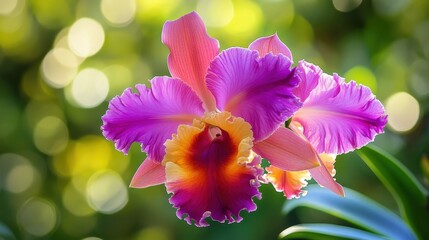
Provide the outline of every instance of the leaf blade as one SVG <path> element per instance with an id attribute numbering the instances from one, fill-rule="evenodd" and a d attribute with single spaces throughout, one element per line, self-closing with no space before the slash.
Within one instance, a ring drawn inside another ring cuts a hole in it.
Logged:
<path id="1" fill-rule="evenodd" d="M 317 239 L 356 239 L 379 240 L 385 240 L 385 238 L 375 234 L 358 229 L 338 225 L 330 224 L 299 224 L 288 228 L 281 232 L 279 236 L 280 239 L 294 239 L 298 238 Z"/>
<path id="2" fill-rule="evenodd" d="M 389 154 L 374 146 L 367 146 L 358 150 L 357 152 L 360 157 L 376 175 L 394 197 L 400 209 L 401 214 L 417 233 L 423 235 L 422 238 L 429 238 L 429 229 L 427 226 L 427 219 L 429 219 L 429 213 L 427 209 L 428 203 L 428 192 L 418 181 L 410 171 L 398 160 Z"/>
<path id="3" fill-rule="evenodd" d="M 416 237 L 409 227 L 396 215 L 387 209 L 361 194 L 350 189 L 345 188 L 346 193 L 346 197 L 341 197 L 315 185 L 308 186 L 308 193 L 305 197 L 288 201 L 284 205 L 283 211 L 287 213 L 298 207 L 304 206 L 316 209 L 350 222 L 370 231 L 375 232 L 393 239 L 397 238 L 402 239 L 416 239 Z"/>

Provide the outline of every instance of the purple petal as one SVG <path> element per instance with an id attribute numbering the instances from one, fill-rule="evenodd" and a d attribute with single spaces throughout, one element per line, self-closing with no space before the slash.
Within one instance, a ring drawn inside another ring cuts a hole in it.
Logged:
<path id="1" fill-rule="evenodd" d="M 300 82 L 298 86 L 293 91 L 294 94 L 303 102 L 307 99 L 311 92 L 317 85 L 319 81 L 319 79 L 323 73 L 321 69 L 317 66 L 306 62 L 304 61 L 300 61 L 297 66 L 295 71 L 295 75 L 300 79 Z"/>
<path id="2" fill-rule="evenodd" d="M 219 56 L 214 59 L 209 68 L 207 78 L 207 84 L 209 89 L 215 97 L 218 109 L 231 112 L 234 116 L 243 118 L 252 125 L 252 129 L 254 133 L 255 141 L 259 141 L 266 138 L 297 110 L 300 106 L 300 102 L 292 93 L 292 89 L 297 86 L 299 79 L 293 75 L 294 71 L 290 69 L 291 63 L 290 59 L 282 55 L 275 56 L 270 53 L 261 58 L 258 56 L 258 52 L 240 48 L 232 48 L 222 52 Z"/>
<path id="3" fill-rule="evenodd" d="M 318 85 L 313 89 L 304 103 L 303 107 L 295 114 L 292 120 L 301 124 L 304 129 L 304 134 L 316 149 L 318 153 L 326 153 L 341 154 L 359 148 L 372 141 L 378 133 L 382 133 L 387 120 L 383 106 L 375 97 L 369 88 L 361 85 L 357 85 L 354 81 L 347 83 L 337 75 L 332 76 L 325 74 L 321 74 L 318 80 Z M 314 81 L 314 74 L 303 75 L 306 80 Z"/>
<path id="4" fill-rule="evenodd" d="M 262 57 L 269 53 L 271 53 L 275 55 L 282 54 L 288 57 L 292 60 L 293 59 L 292 54 L 288 47 L 281 41 L 277 35 L 278 34 L 273 34 L 273 35 L 266 37 L 259 38 L 250 44 L 249 47 L 250 50 L 257 50 L 260 56 Z"/>
<path id="5" fill-rule="evenodd" d="M 126 154 L 133 142 L 138 142 L 142 144 L 142 149 L 147 152 L 149 157 L 155 161 L 162 161 L 165 151 L 164 142 L 172 136 L 177 130 L 178 125 L 183 124 L 192 124 L 193 119 L 202 115 L 204 111 L 202 107 L 202 102 L 189 87 L 179 80 L 166 77 L 156 77 L 150 81 L 153 88 L 149 89 L 144 85 L 136 85 L 137 93 L 132 92 L 131 88 L 126 89 L 121 96 L 117 96 L 111 100 L 109 107 L 106 113 L 102 118 L 103 122 L 102 130 L 105 137 L 110 140 L 114 140 L 116 148 Z"/>

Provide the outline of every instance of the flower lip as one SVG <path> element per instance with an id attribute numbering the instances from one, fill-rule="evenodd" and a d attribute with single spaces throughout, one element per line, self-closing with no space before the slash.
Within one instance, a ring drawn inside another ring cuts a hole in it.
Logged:
<path id="1" fill-rule="evenodd" d="M 242 219 L 239 214 L 242 210 L 253 211 L 257 208 L 253 201 L 253 197 L 261 198 L 258 190 L 260 178 L 264 171 L 260 168 L 260 163 L 251 150 L 253 138 L 250 125 L 240 118 L 231 117 L 230 113 L 222 112 L 220 113 L 208 113 L 202 118 L 194 121 L 193 126 L 183 125 L 179 126 L 178 133 L 174 135 L 173 139 L 166 141 L 166 155 L 162 163 L 166 166 L 166 187 L 168 192 L 173 194 L 169 200 L 177 209 L 177 216 L 184 219 L 191 225 L 193 221 L 196 226 L 208 226 L 205 219 L 209 217 L 216 221 L 223 222 L 238 222 Z"/>

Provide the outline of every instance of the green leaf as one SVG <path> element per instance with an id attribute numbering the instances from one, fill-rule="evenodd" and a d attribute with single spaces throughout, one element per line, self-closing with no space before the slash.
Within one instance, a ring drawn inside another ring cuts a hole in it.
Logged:
<path id="1" fill-rule="evenodd" d="M 392 194 L 397 202 L 399 206 L 401 214 L 422 239 L 429 239 L 429 231 L 428 222 L 429 218 L 428 205 L 428 193 L 408 169 L 403 166 L 403 164 L 392 156 L 378 148 L 373 146 L 367 146 L 357 151 L 358 154 Z"/>
<path id="2" fill-rule="evenodd" d="M 300 224 L 288 228 L 281 232 L 279 236 L 280 239 L 316 239 L 320 240 L 351 239 L 381 240 L 385 240 L 385 238 L 375 234 L 361 230 L 353 228 L 342 226 L 330 224 Z"/>
<path id="3" fill-rule="evenodd" d="M 371 231 L 393 239 L 416 239 L 416 237 L 406 223 L 402 221 L 402 219 L 384 207 L 361 194 L 350 189 L 345 188 L 346 197 L 339 196 L 331 192 L 316 185 L 312 185 L 308 187 L 308 194 L 304 197 L 287 201 L 284 206 L 283 210 L 286 214 L 298 207 L 303 206 L 313 208 L 327 213 L 355 224 L 361 227 Z"/>
<path id="4" fill-rule="evenodd" d="M 14 240 L 15 238 L 13 234 L 10 229 L 5 226 L 5 225 L 0 222 L 0 239 L 9 240 Z"/>

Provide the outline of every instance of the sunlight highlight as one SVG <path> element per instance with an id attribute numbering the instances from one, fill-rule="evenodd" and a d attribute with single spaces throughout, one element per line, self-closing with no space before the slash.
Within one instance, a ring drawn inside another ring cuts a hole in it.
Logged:
<path id="1" fill-rule="evenodd" d="M 124 183 L 120 176 L 116 172 L 109 170 L 105 171 L 102 171 L 94 174 L 89 181 L 87 187 L 87 198 L 88 202 L 93 209 L 99 212 L 108 214 L 112 214 L 119 211 L 126 205 L 128 201 L 128 197 L 127 188 Z"/>
<path id="2" fill-rule="evenodd" d="M 56 209 L 53 203 L 45 199 L 39 198 L 33 198 L 26 202 L 18 211 L 17 220 L 20 226 L 27 232 L 33 235 L 40 237 L 46 235 L 53 230 L 57 222 L 57 218 Z"/>
<path id="3" fill-rule="evenodd" d="M 35 179 L 35 172 L 34 167 L 31 166 L 31 164 L 19 164 L 10 170 L 7 176 L 6 181 L 5 189 L 11 192 L 16 194 L 17 193 L 25 192 L 27 190 L 32 186 Z"/>
<path id="4" fill-rule="evenodd" d="M 1 0 L 0 3 L 0 15 L 8 15 L 12 13 L 17 8 L 18 4 L 18 0 Z"/>
<path id="5" fill-rule="evenodd" d="M 97 106 L 105 100 L 109 91 L 109 82 L 105 74 L 101 71 L 97 69 L 93 68 L 87 68 L 80 71 L 72 83 L 71 90 L 71 95 L 76 104 L 81 107 L 86 108 L 92 108 Z"/>
<path id="6" fill-rule="evenodd" d="M 15 194 L 20 194 L 30 192 L 34 187 L 40 183 L 40 172 L 31 164 L 30 160 L 20 155 L 15 154 L 11 153 L 7 153 L 0 155 L 0 193 L 3 189 L 9 192 Z"/>
<path id="7" fill-rule="evenodd" d="M 82 18 L 78 20 L 71 26 L 68 37 L 68 41 L 70 48 L 77 56 L 84 57 L 89 57 L 94 55 L 100 50 L 104 43 L 105 38 L 105 34 L 103 28 L 100 23 L 90 18 Z"/>
<path id="8" fill-rule="evenodd" d="M 100 7 L 103 15 L 111 24 L 115 25 L 124 26 L 130 23 L 134 18 L 136 11 L 136 4 L 135 0 L 124 0 L 120 1 L 114 0 L 102 0 L 100 4 L 101 6 Z"/>
<path id="9" fill-rule="evenodd" d="M 52 87 L 57 88 L 62 88 L 68 85 L 72 80 L 75 76 L 78 70 L 79 62 L 77 58 L 70 50 L 63 48 L 54 48 L 47 54 L 43 60 L 41 65 L 42 75 L 46 83 Z"/>
<path id="10" fill-rule="evenodd" d="M 405 132 L 411 130 L 417 124 L 419 117 L 420 111 L 420 107 L 418 101 L 414 97 L 409 94 L 405 92 L 398 92 L 393 95 L 387 100 L 386 107 L 386 111 L 389 117 L 388 125 L 395 131 L 400 132 Z"/>

